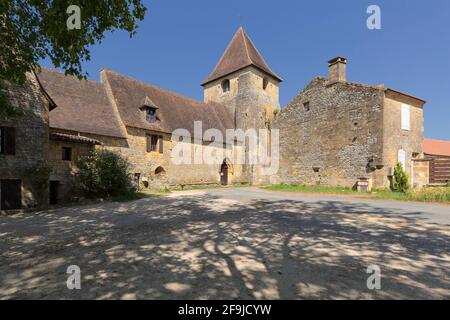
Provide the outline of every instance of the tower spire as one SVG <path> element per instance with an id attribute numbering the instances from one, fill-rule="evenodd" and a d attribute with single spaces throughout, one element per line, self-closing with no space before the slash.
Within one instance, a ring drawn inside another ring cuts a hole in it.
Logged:
<path id="1" fill-rule="evenodd" d="M 283 80 L 272 71 L 258 50 L 241 25 L 226 49 L 218 63 L 211 74 L 209 76 L 202 84 L 203 86 L 213 81 L 249 66 L 254 66 L 270 76 L 281 82 Z"/>

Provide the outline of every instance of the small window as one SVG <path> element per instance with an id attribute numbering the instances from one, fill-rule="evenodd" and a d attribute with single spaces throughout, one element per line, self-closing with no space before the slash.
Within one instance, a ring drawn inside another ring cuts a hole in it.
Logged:
<path id="1" fill-rule="evenodd" d="M 147 152 L 156 152 L 157 150 L 158 140 L 158 136 L 156 135 L 147 135 Z"/>
<path id="2" fill-rule="evenodd" d="M 151 107 L 147 107 L 145 110 L 146 114 L 146 120 L 151 123 L 153 123 L 157 121 L 156 113 L 156 109 Z"/>
<path id="3" fill-rule="evenodd" d="M 405 104 L 402 104 L 401 111 L 401 124 L 402 130 L 410 130 L 410 106 Z"/>
<path id="4" fill-rule="evenodd" d="M 63 147 L 62 150 L 62 160 L 65 161 L 71 161 L 72 159 L 72 148 L 68 147 Z"/>
<path id="5" fill-rule="evenodd" d="M 230 80 L 227 79 L 221 82 L 223 83 L 221 85 L 223 93 L 229 92 L 230 90 Z"/>
<path id="6" fill-rule="evenodd" d="M 15 143 L 16 137 L 15 132 L 15 128 L 9 127 L 0 127 L 0 154 L 11 155 L 15 155 Z"/>
<path id="7" fill-rule="evenodd" d="M 303 102 L 303 107 L 304 111 L 310 111 L 310 102 L 305 102 L 304 104 Z"/>
<path id="8" fill-rule="evenodd" d="M 264 78 L 263 81 L 263 90 L 265 91 L 267 89 L 269 82 L 268 78 Z"/>
<path id="9" fill-rule="evenodd" d="M 3 154 L 4 152 L 4 143 L 5 145 L 4 138 L 4 128 L 2 127 L 0 127 L 0 154 Z"/>

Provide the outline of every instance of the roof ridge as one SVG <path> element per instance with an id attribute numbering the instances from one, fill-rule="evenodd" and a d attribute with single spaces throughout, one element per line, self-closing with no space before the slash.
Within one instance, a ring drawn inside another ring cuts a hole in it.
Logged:
<path id="1" fill-rule="evenodd" d="M 124 75 L 112 70 L 108 69 L 102 69 L 106 72 L 109 72 L 115 74 L 120 77 L 125 78 L 138 83 L 142 85 L 148 86 L 160 91 L 170 94 L 175 95 L 181 98 L 195 102 L 199 104 L 205 105 L 207 104 L 201 101 L 181 94 L 170 90 L 165 88 L 160 87 L 146 82 L 145 81 L 136 79 L 130 76 Z"/>

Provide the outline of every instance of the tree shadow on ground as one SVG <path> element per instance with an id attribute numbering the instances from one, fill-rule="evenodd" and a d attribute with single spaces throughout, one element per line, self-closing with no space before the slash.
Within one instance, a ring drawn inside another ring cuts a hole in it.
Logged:
<path id="1" fill-rule="evenodd" d="M 209 195 L 151 198 L 128 203 L 112 203 L 53 210 L 33 215 L 19 215 L 0 219 L 1 254 L 0 275 L 0 298 L 51 299 L 376 299 L 411 299 L 450 298 L 449 270 L 450 266 L 450 233 L 447 226 L 429 224 L 419 219 L 420 212 L 410 212 L 406 215 L 364 204 L 333 201 L 306 202 L 290 200 L 271 201 L 261 200 L 239 202 Z M 366 287 L 367 267 L 374 264 L 380 266 L 382 274 L 381 290 L 371 291 Z M 79 265 L 82 273 L 82 290 L 68 290 L 66 286 L 68 265 Z"/>

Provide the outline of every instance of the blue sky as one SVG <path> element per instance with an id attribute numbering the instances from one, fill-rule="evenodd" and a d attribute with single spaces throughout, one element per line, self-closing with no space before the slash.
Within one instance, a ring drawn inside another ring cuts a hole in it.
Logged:
<path id="1" fill-rule="evenodd" d="M 160 0 L 148 1 L 144 0 L 149 10 L 136 35 L 131 39 L 123 32 L 109 33 L 104 41 L 92 48 L 92 60 L 83 64 L 90 78 L 98 81 L 100 70 L 105 67 L 140 80 L 201 100 L 203 95 L 200 83 L 212 70 L 242 21 L 244 27 L 272 69 L 286 80 L 280 86 L 281 106 L 286 105 L 315 75 L 327 75 L 327 60 L 340 54 L 349 58 L 347 78 L 352 81 L 370 84 L 382 84 L 427 100 L 425 111 L 425 137 L 450 140 L 450 0 L 347 0 L 343 1 L 325 0 L 281 0 L 277 1 L 261 0 Z M 382 12 L 382 30 L 369 31 L 366 26 L 367 15 L 366 10 L 370 4 L 380 5 Z M 42 63 L 51 67 L 47 61 Z"/>

